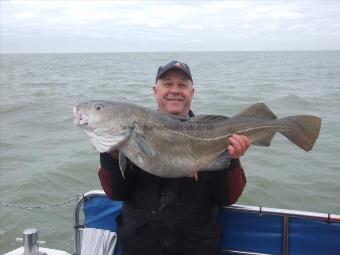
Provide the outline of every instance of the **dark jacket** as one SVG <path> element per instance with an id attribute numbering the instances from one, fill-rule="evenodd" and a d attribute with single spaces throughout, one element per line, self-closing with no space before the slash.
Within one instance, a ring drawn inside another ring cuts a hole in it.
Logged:
<path id="1" fill-rule="evenodd" d="M 203 254 L 210 255 L 219 254 L 222 233 L 217 215 L 219 205 L 229 205 L 235 203 L 242 192 L 246 183 L 244 172 L 239 160 L 231 160 L 231 165 L 224 170 L 199 172 L 197 181 L 192 177 L 176 178 L 163 178 L 152 175 L 144 171 L 129 161 L 125 173 L 125 180 L 121 175 L 118 162 L 106 153 L 101 153 L 100 158 L 101 166 L 99 172 L 100 181 L 107 196 L 115 200 L 124 200 L 122 212 L 117 219 L 117 227 L 118 238 L 124 255 L 161 255 L 169 254 L 173 255 L 182 254 L 198 255 Z"/>

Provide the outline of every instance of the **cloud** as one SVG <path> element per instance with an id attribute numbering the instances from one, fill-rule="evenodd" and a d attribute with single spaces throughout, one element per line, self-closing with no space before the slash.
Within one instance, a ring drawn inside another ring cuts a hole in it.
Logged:
<path id="1" fill-rule="evenodd" d="M 340 41 L 339 34 L 340 14 L 340 3 L 333 1 L 271 1 L 148 1 L 34 1 L 11 1 L 1 2 L 1 52 L 38 52 L 42 50 L 46 51 L 79 51 L 77 42 L 81 42 L 87 51 L 97 51 L 103 44 L 103 51 L 148 51 L 187 50 L 188 46 L 183 47 L 191 42 L 193 46 L 192 50 L 271 50 L 273 45 L 268 40 L 275 41 L 275 49 L 318 49 L 318 44 L 321 50 L 324 44 L 331 49 L 339 49 Z M 296 45 L 290 43 L 288 48 L 286 42 L 294 40 Z M 256 47 L 252 47 L 252 41 L 257 41 Z M 313 46 L 309 41 L 313 36 Z M 65 41 L 70 43 L 65 47 Z M 179 48 L 174 49 L 174 45 Z"/>

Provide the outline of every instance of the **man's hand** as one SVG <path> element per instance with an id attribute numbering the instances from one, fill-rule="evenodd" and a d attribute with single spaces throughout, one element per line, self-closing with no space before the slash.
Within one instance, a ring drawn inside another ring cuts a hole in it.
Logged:
<path id="1" fill-rule="evenodd" d="M 232 159 L 236 159 L 242 156 L 250 146 L 251 144 L 251 143 L 248 137 L 243 135 L 241 135 L 233 134 L 233 135 L 229 137 L 229 143 L 230 143 L 227 148 L 229 154 Z"/>

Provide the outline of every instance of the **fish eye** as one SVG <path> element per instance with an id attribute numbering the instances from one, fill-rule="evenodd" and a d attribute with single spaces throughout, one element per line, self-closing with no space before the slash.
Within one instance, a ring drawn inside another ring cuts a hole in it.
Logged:
<path id="1" fill-rule="evenodd" d="M 105 107 L 101 104 L 97 104 L 95 107 L 96 110 L 99 111 L 103 108 Z"/>

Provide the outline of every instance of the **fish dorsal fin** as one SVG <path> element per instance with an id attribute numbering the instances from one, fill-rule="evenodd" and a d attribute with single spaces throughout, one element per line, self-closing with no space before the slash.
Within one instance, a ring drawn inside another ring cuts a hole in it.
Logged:
<path id="1" fill-rule="evenodd" d="M 277 118 L 273 112 L 263 103 L 257 103 L 252 105 L 245 110 L 238 114 L 233 117 L 239 117 L 243 116 L 252 117 L 258 117 L 266 119 L 271 119 L 269 120 L 277 119 Z"/>
<path id="2" fill-rule="evenodd" d="M 230 118 L 220 115 L 199 115 L 195 116 L 189 119 L 189 121 L 223 121 L 228 119 Z"/>
<path id="3" fill-rule="evenodd" d="M 161 115 L 162 114 L 176 120 L 185 121 L 189 119 L 188 117 L 184 117 L 169 113 L 164 112 L 164 114 L 162 111 Z"/>

